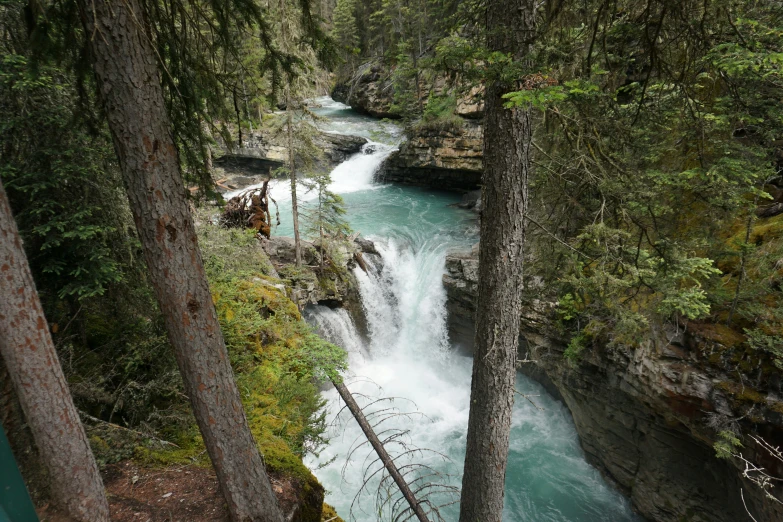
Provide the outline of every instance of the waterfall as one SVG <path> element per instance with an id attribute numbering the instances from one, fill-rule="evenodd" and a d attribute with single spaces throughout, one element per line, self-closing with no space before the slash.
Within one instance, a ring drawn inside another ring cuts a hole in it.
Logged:
<path id="1" fill-rule="evenodd" d="M 435 241 L 415 245 L 401 238 L 376 240 L 376 247 L 382 258 L 367 256 L 369 272 L 355 271 L 369 331 L 369 340 L 360 339 L 350 316 L 343 310 L 333 310 L 326 307 L 312 307 L 305 316 L 322 334 L 348 351 L 351 373 L 345 381 L 361 405 L 381 397 L 395 397 L 393 404 L 381 403 L 369 407 L 369 411 L 395 406 L 412 416 L 386 419 L 380 428 L 409 430 L 407 441 L 414 446 L 442 452 L 449 441 L 463 447 L 469 396 L 470 360 L 450 354 L 445 312 L 445 294 L 441 281 L 444 270 L 445 247 Z M 328 499 L 347 518 L 354 492 L 362 485 L 365 464 L 375 458 L 370 447 L 365 447 L 354 453 L 348 464 L 343 460 L 362 435 L 352 418 L 345 414 L 331 430 L 332 443 L 318 458 L 311 457 L 306 463 L 313 469 L 337 456 L 336 460 L 315 472 L 331 493 Z M 461 465 L 461 458 L 450 463 L 430 452 L 397 461 L 398 465 L 422 460 L 433 465 L 442 473 L 452 475 L 443 479 L 447 483 L 458 486 L 458 469 Z M 371 496 L 367 495 L 362 510 L 353 509 L 360 521 L 373 513 Z M 337 394 L 332 390 L 324 394 L 333 412 L 340 408 Z"/>
<path id="2" fill-rule="evenodd" d="M 379 186 L 373 184 L 374 175 L 385 159 L 395 150 L 397 146 L 370 141 L 361 147 L 361 151 L 351 156 L 345 161 L 339 164 L 331 173 L 331 183 L 328 189 L 336 193 L 342 194 L 373 189 Z M 290 199 L 290 181 L 286 179 L 274 179 L 269 184 L 270 196 L 277 201 L 285 205 Z M 309 201 L 317 198 L 317 191 L 300 180 L 297 185 L 297 195 L 299 201 Z M 224 199 L 228 200 L 242 192 L 251 189 L 260 188 L 263 182 L 224 193 Z"/>
<path id="3" fill-rule="evenodd" d="M 367 255 L 368 273 L 355 269 L 367 327 L 367 338 L 360 334 L 347 310 L 318 307 L 307 309 L 304 317 L 326 337 L 348 351 L 350 370 L 344 381 L 366 413 L 383 410 L 377 430 L 382 440 L 394 431 L 405 434 L 405 443 L 439 452 L 414 453 L 397 460 L 398 467 L 411 463 L 426 463 L 441 474 L 440 482 L 460 487 L 468 419 L 472 360 L 451 349 L 447 328 L 446 297 L 442 282 L 447 249 L 472 246 L 477 236 L 475 214 L 454 207 L 460 195 L 401 186 L 373 184 L 374 173 L 400 140 L 401 128 L 355 114 L 345 106 L 322 98 L 323 130 L 362 135 L 373 141 L 332 171 L 332 190 L 344 195 L 351 227 L 374 241 L 381 257 Z M 627 501 L 586 462 L 570 414 L 539 385 L 519 375 L 516 390 L 531 396 L 537 407 L 519 399 L 514 407 L 506 486 L 505 520 L 513 522 L 626 522 L 636 520 Z M 353 500 L 366 480 L 365 471 L 375 458 L 355 420 L 344 410 L 335 390 L 324 391 L 330 421 L 329 443 L 318 455 L 308 454 L 305 461 L 328 491 L 326 499 L 343 518 L 363 521 L 388 520 L 388 513 L 379 516 L 373 490 L 362 495 L 356 505 Z M 291 235 L 288 183 L 283 181 L 275 185 L 283 223 L 274 233 Z M 441 511 L 445 521 L 458 520 L 458 506 L 452 505 Z M 390 415 L 392 407 L 409 416 Z M 453 500 L 447 495 L 434 499 L 438 502 Z M 368 404 L 383 396 L 392 400 Z M 390 454 L 401 448 L 392 444 Z M 379 133 L 390 139 L 377 140 Z M 309 196 L 299 191 L 305 201 Z"/>
<path id="4" fill-rule="evenodd" d="M 415 447 L 433 449 L 449 457 L 449 461 L 429 452 L 398 460 L 398 466 L 421 460 L 445 476 L 438 480 L 456 486 L 460 485 L 469 408 L 471 360 L 450 350 L 446 322 L 445 295 L 441 281 L 444 271 L 445 243 L 435 235 L 413 235 L 374 240 L 382 258 L 367 256 L 370 266 L 368 273 L 355 270 L 369 331 L 369 339 L 362 339 L 347 311 L 318 307 L 307 310 L 306 318 L 331 340 L 349 351 L 350 374 L 345 381 L 362 405 L 381 397 L 394 397 L 392 405 L 413 416 L 391 418 L 381 423 L 381 429 L 407 430 L 407 441 Z M 524 400 L 517 401 L 514 411 L 507 479 L 505 519 L 511 521 L 635 521 L 626 499 L 605 483 L 598 472 L 585 462 L 568 409 L 549 396 L 540 386 L 520 375 L 516 389 L 531 396 L 536 406 Z M 375 457 L 368 445 L 355 450 L 364 439 L 358 426 L 345 411 L 330 427 L 331 442 L 319 456 L 309 455 L 306 462 L 327 489 L 327 500 L 347 520 L 352 507 L 357 520 L 378 520 L 372 490 L 364 494 L 357 506 L 353 501 L 365 478 L 365 468 Z M 334 389 L 323 393 L 333 417 L 342 406 Z M 441 510 L 445 520 L 457 520 L 459 508 L 451 506 Z M 369 411 L 390 407 L 389 402 L 370 405 Z"/>

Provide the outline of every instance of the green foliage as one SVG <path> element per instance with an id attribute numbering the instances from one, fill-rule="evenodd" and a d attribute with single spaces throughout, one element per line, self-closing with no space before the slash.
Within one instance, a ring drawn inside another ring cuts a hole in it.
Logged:
<path id="1" fill-rule="evenodd" d="M 341 196 L 327 189 L 331 180 L 329 173 L 314 174 L 307 182 L 317 194 L 316 200 L 303 209 L 303 215 L 306 234 L 317 240 L 316 243 L 322 257 L 322 269 L 325 258 L 330 259 L 332 264 L 340 264 L 339 253 L 339 245 L 347 239 L 351 232 L 350 226 L 344 216 L 346 212 L 344 201 Z"/>
<path id="2" fill-rule="evenodd" d="M 457 103 L 456 97 L 453 95 L 433 96 L 429 97 L 423 113 L 420 119 L 413 127 L 414 132 L 420 132 L 425 129 L 438 130 L 453 130 L 461 128 L 463 123 L 461 118 L 455 114 Z"/>
<path id="3" fill-rule="evenodd" d="M 783 338 L 779 335 L 771 335 L 758 328 L 744 330 L 747 337 L 747 342 L 750 347 L 756 350 L 769 354 L 772 358 L 774 363 L 777 368 L 783 370 Z"/>
<path id="4" fill-rule="evenodd" d="M 0 93 L 3 118 L 0 122 L 0 148 L 3 152 L 0 173 L 12 204 L 20 231 L 25 240 L 30 262 L 41 288 L 52 291 L 61 299 L 68 297 L 79 299 L 103 294 L 109 285 L 120 282 L 124 276 L 119 256 L 128 257 L 132 241 L 125 227 L 131 219 L 116 170 L 112 165 L 113 149 L 105 134 L 92 135 L 73 125 L 78 99 L 76 92 L 70 87 L 68 74 L 53 66 L 32 65 L 26 57 L 7 53 L 0 62 Z"/>
<path id="5" fill-rule="evenodd" d="M 740 440 L 733 432 L 727 431 L 721 431 L 718 435 L 718 441 L 715 442 L 713 446 L 716 452 L 716 456 L 719 458 L 726 459 L 733 457 L 737 452 L 739 448 L 743 447 L 743 446 Z"/>
<path id="6" fill-rule="evenodd" d="M 258 258 L 265 257 L 256 240 L 241 231 L 236 234 L 205 222 L 198 230 L 204 258 L 211 260 L 206 265 L 214 302 L 250 425 L 267 463 L 273 469 L 311 476 L 301 463 L 301 456 L 307 451 L 317 451 L 324 441 L 325 421 L 318 385 L 329 379 L 339 379 L 346 366 L 346 354 L 341 348 L 320 339 L 302 319 L 297 308 L 281 288 L 281 281 L 269 276 L 269 261 L 258 262 Z"/>
<path id="7" fill-rule="evenodd" d="M 575 364 L 580 361 L 584 351 L 589 342 L 589 337 L 583 333 L 579 333 L 570 340 L 563 355 L 570 363 Z"/>
<path id="8" fill-rule="evenodd" d="M 406 122 L 410 122 L 420 113 L 419 90 L 417 83 L 419 79 L 419 71 L 411 56 L 412 48 L 408 42 L 402 41 L 397 44 L 396 65 L 392 72 L 393 96 L 393 102 L 390 108 L 390 112 L 399 116 Z"/>
<path id="9" fill-rule="evenodd" d="M 122 425 L 146 425 L 154 429 L 191 422 L 187 408 L 181 408 L 181 383 L 157 306 L 147 281 L 145 267 L 110 140 L 102 126 L 97 126 L 96 115 L 83 107 L 93 103 L 69 69 L 39 58 L 8 52 L 0 56 L 0 172 L 11 203 L 46 316 L 77 407 L 96 417 Z"/>
<path id="10" fill-rule="evenodd" d="M 361 51 L 359 48 L 359 35 L 355 13 L 356 9 L 356 0 L 337 0 L 332 16 L 333 21 L 332 36 L 342 49 L 344 56 L 351 66 L 355 58 Z"/>
<path id="11" fill-rule="evenodd" d="M 669 321 L 728 321 L 730 309 L 734 328 L 753 327 L 772 333 L 781 327 L 779 287 L 780 232 L 774 218 L 755 225 L 755 208 L 770 197 L 769 181 L 779 182 L 779 138 L 783 133 L 782 105 L 770 102 L 782 97 L 780 17 L 765 3 L 731 3 L 725 6 L 664 0 L 647 5 L 629 0 L 616 5 L 608 15 L 605 4 L 597 0 L 578 8 L 565 4 L 558 13 L 541 13 L 548 21 L 524 68 L 516 73 L 518 88 L 505 96 L 507 107 L 531 107 L 541 115 L 536 129 L 537 163 L 530 189 L 539 203 L 530 210 L 541 226 L 529 230 L 535 254 L 532 269 L 550 281 L 561 304 L 558 310 L 563 324 L 576 333 L 588 328 L 592 336 L 611 343 L 635 344 L 649 337 L 650 326 Z M 481 45 L 444 47 L 444 55 L 482 56 Z M 503 65 L 505 57 L 497 56 L 487 61 Z M 700 19 L 697 29 L 686 20 Z"/>

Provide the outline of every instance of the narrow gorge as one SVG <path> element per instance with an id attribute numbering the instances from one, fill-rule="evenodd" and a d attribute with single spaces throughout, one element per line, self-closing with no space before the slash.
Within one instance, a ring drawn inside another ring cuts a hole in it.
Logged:
<path id="1" fill-rule="evenodd" d="M 733 521 L 742 519 L 746 512 L 740 497 L 741 468 L 714 455 L 715 429 L 708 423 L 712 414 L 732 415 L 737 397 L 725 390 L 732 377 L 714 363 L 714 354 L 733 348 L 720 343 L 721 328 L 692 325 L 680 332 L 666 332 L 635 349 L 606 348 L 593 351 L 576 365 L 563 356 L 567 344 L 552 325 L 552 304 L 531 300 L 523 318 L 524 334 L 520 341 L 520 373 L 518 389 L 533 400 L 517 399 L 507 491 L 508 520 L 634 520 L 631 509 L 647 520 Z M 467 416 L 473 312 L 477 291 L 477 231 L 476 194 L 459 195 L 477 187 L 481 166 L 480 123 L 467 120 L 465 129 L 417 135 L 400 145 L 400 134 L 386 122 L 387 144 L 369 143 L 362 152 L 334 170 L 334 188 L 346 198 L 352 227 L 375 242 L 368 272 L 354 268 L 362 309 L 310 305 L 306 316 L 326 337 L 344 347 L 350 355 L 352 377 L 347 381 L 355 393 L 372 398 L 395 397 L 394 406 L 424 422 L 406 416 L 388 423 L 391 429 L 409 430 L 410 444 L 427 449 L 437 448 L 450 458 L 437 465 L 452 486 L 458 485 Z M 332 443 L 319 457 L 307 461 L 328 490 L 327 499 L 343 513 L 369 508 L 368 491 L 354 498 L 363 482 L 363 463 L 372 460 L 366 449 L 357 450 L 359 430 L 344 415 L 335 421 Z M 328 99 L 320 99 L 329 129 L 364 130 L 367 137 L 375 123 Z M 776 505 L 745 485 L 745 499 L 757 520 L 773 521 L 782 516 Z M 758 410 L 754 422 L 764 424 L 772 441 L 782 424 L 778 404 L 772 395 Z M 284 217 L 277 234 L 291 233 Z M 324 395 L 337 408 L 335 392 Z"/>

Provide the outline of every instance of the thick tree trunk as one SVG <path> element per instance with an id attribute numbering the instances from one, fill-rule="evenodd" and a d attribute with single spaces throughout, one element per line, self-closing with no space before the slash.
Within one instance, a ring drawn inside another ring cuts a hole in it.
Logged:
<path id="1" fill-rule="evenodd" d="M 479 288 L 469 421 L 461 500 L 460 522 L 498 522 L 502 520 L 505 473 L 507 461 L 516 372 L 516 355 L 520 327 L 523 256 L 526 228 L 525 215 L 528 203 L 527 189 L 530 164 L 531 125 L 529 111 L 524 109 L 504 109 L 502 96 L 513 87 L 492 79 L 487 87 L 485 101 L 483 199 L 484 206 L 481 216 L 479 267 Z M 523 57 L 528 45 L 526 41 L 532 33 L 533 0 L 489 0 L 487 15 L 488 44 L 490 49 L 511 54 L 517 60 Z"/>
<path id="2" fill-rule="evenodd" d="M 0 351 L 41 457 L 50 475 L 52 500 L 76 520 L 87 522 L 109 521 L 109 509 L 98 468 L 71 396 L 56 353 L 17 228 L 3 187 L 0 181 L 0 297 Z"/>
<path id="3" fill-rule="evenodd" d="M 158 66 L 150 38 L 144 31 L 144 15 L 138 0 L 79 0 L 94 59 L 94 67 L 131 207 L 154 289 L 194 413 L 233 520 L 238 521 L 282 521 L 282 516 L 246 419 L 208 286 L 191 214 L 188 207 L 176 147 L 172 137 L 160 82 Z"/>

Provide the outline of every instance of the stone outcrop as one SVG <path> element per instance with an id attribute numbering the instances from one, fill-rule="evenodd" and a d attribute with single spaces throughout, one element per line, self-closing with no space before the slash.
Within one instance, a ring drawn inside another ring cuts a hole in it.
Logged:
<path id="1" fill-rule="evenodd" d="M 750 511 L 758 522 L 783 521 L 783 505 L 765 499 L 760 490 L 741 476 L 741 463 L 717 458 L 713 447 L 718 431 L 731 424 L 746 433 L 756 433 L 775 446 L 783 444 L 783 404 L 769 386 L 763 393 L 753 388 L 750 381 L 738 379 L 737 360 L 739 346 L 729 330 L 719 325 L 691 325 L 683 332 L 659 332 L 639 347 L 599 346 L 587 349 L 579 362 L 571 362 L 564 357 L 565 344 L 549 326 L 551 306 L 533 301 L 523 317 L 523 334 L 520 340 L 520 357 L 534 361 L 521 364 L 521 370 L 546 386 L 570 408 L 587 459 L 629 496 L 636 510 L 652 521 L 732 522 L 749 519 L 739 494 L 742 489 Z M 475 249 L 447 256 L 445 281 L 452 333 L 457 340 L 471 337 L 478 284 L 478 262 Z M 775 476 L 783 477 L 783 465 L 747 441 L 742 453 Z"/>
<path id="2" fill-rule="evenodd" d="M 290 298 L 301 310 L 310 305 L 323 305 L 335 308 L 346 308 L 357 320 L 363 314 L 358 289 L 358 283 L 352 271 L 358 264 L 364 263 L 364 256 L 379 256 L 372 241 L 361 238 L 357 238 L 351 242 L 340 246 L 334 258 L 342 261 L 338 265 L 327 258 L 322 265 L 320 252 L 315 243 L 302 240 L 303 267 L 295 268 L 295 246 L 293 237 L 276 236 L 269 239 L 262 239 L 262 247 L 268 256 L 280 278 L 286 281 Z"/>
<path id="3" fill-rule="evenodd" d="M 462 96 L 457 98 L 457 104 L 455 110 L 455 114 L 458 116 L 469 119 L 481 119 L 484 114 L 484 100 L 483 102 L 484 91 L 483 86 L 476 86 Z"/>
<path id="4" fill-rule="evenodd" d="M 470 250 L 451 252 L 446 258 L 446 272 L 442 278 L 447 295 L 447 305 L 449 331 L 452 343 L 459 346 L 461 350 L 469 353 L 473 351 L 474 322 L 476 302 L 478 294 L 478 244 Z"/>
<path id="5" fill-rule="evenodd" d="M 443 127 L 421 127 L 410 131 L 408 140 L 401 145 L 399 150 L 390 156 L 379 171 L 378 178 L 383 181 L 394 182 L 444 189 L 473 190 L 479 186 L 483 167 L 483 136 L 481 124 L 470 120 L 462 120 L 462 124 Z"/>
<path id="6" fill-rule="evenodd" d="M 230 190 L 256 183 L 269 177 L 271 172 L 285 163 L 289 156 L 284 133 L 275 134 L 268 132 L 255 131 L 244 135 L 242 143 L 215 160 L 214 165 L 224 171 L 218 175 L 227 179 L 222 184 Z M 368 140 L 362 137 L 318 132 L 313 136 L 313 148 L 321 152 L 317 161 L 323 169 L 330 170 L 353 154 L 360 152 L 362 147 Z"/>
<path id="7" fill-rule="evenodd" d="M 401 145 L 399 150 L 389 157 L 377 174 L 378 180 L 442 189 L 473 190 L 479 186 L 483 167 L 483 140 L 481 122 L 484 110 L 482 85 L 456 95 L 456 105 L 453 118 L 446 121 L 427 124 L 419 124 L 407 130 L 408 140 Z M 360 67 L 352 79 L 336 85 L 331 94 L 333 99 L 348 104 L 357 112 L 379 118 L 399 117 L 391 112 L 393 101 L 393 86 L 389 71 L 379 64 L 368 63 Z M 424 96 L 440 96 L 455 92 L 454 86 L 444 77 L 438 77 L 422 89 Z"/>
<path id="8" fill-rule="evenodd" d="M 400 118 L 397 114 L 391 113 L 391 107 L 393 103 L 393 85 L 388 71 L 378 64 L 366 64 L 359 68 L 352 79 L 344 83 L 338 83 L 332 91 L 331 96 L 334 100 L 350 105 L 352 109 L 357 112 L 379 118 Z"/>

